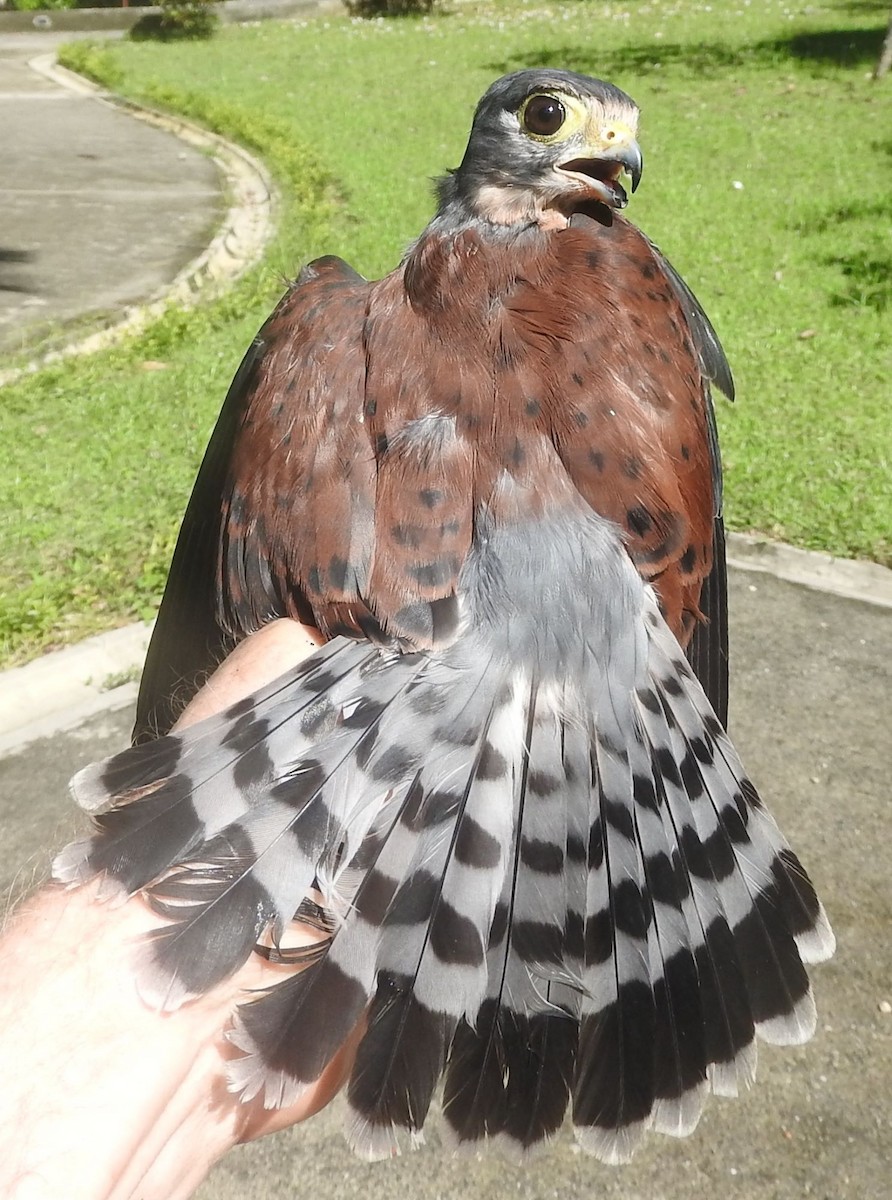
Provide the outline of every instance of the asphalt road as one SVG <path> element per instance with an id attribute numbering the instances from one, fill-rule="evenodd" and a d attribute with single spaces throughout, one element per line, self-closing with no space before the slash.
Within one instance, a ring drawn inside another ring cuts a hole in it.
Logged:
<path id="1" fill-rule="evenodd" d="M 30 56 L 53 45 L 23 36 L 0 38 L 0 352 L 10 353 L 28 347 L 38 339 L 79 318 L 90 319 L 90 329 L 106 314 L 119 320 L 124 306 L 143 302 L 167 286 L 181 268 L 205 249 L 220 219 L 222 200 L 220 174 L 210 158 L 166 132 L 152 127 L 89 96 L 76 95 L 33 72 L 27 64 Z"/>
<path id="2" fill-rule="evenodd" d="M 742 1101 L 711 1100 L 696 1135 L 681 1142 L 654 1135 L 631 1167 L 607 1168 L 578 1154 L 568 1133 L 540 1157 L 520 1165 L 497 1158 L 454 1158 L 440 1151 L 436 1122 L 431 1123 L 426 1147 L 392 1163 L 369 1166 L 352 1158 L 341 1137 L 338 1104 L 297 1130 L 239 1149 L 217 1168 L 199 1193 L 200 1200 L 271 1200 L 289 1196 L 336 1200 L 397 1196 L 421 1200 L 507 1199 L 689 1200 L 693 1196 L 739 1200 L 888 1200 L 892 1191 L 892 1014 L 882 1011 L 892 999 L 892 853 L 887 823 L 892 736 L 890 732 L 888 671 L 892 656 L 892 611 L 809 591 L 763 575 L 732 574 L 733 689 L 732 734 L 764 796 L 817 883 L 841 944 L 836 959 L 813 970 L 820 1015 L 818 1036 L 809 1046 L 792 1049 L 763 1048 L 757 1085 Z M 65 781 L 77 766 L 123 746 L 130 721 L 129 711 L 94 718 L 77 731 L 36 742 L 0 761 L 0 882 L 13 897 L 45 874 L 51 848 L 72 836 L 77 819 L 65 794 Z"/>

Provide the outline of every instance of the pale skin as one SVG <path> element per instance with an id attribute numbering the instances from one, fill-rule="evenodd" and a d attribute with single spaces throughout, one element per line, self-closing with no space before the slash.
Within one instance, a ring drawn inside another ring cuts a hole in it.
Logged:
<path id="1" fill-rule="evenodd" d="M 21 907 L 0 939 L 0 1195 L 6 1200 L 179 1200 L 191 1196 L 213 1165 L 233 1147 L 306 1119 L 326 1105 L 346 1081 L 358 1037 L 352 1037 L 319 1080 L 290 1108 L 266 1112 L 259 1104 L 242 1105 L 226 1088 L 225 1064 L 234 1051 L 223 1036 L 232 1012 L 246 992 L 274 984 L 284 970 L 254 955 L 236 976 L 176 1012 L 165 1015 L 146 1008 L 138 996 L 129 964 L 134 942 L 159 922 L 137 896 L 119 905 L 97 902 L 93 883 L 71 891 L 48 886 Z M 251 693 L 306 657 L 320 640 L 316 631 L 284 619 L 273 623 L 241 644 L 187 708 L 177 725 L 184 728 Z M 313 930 L 295 928 L 289 942 L 319 938 Z"/>

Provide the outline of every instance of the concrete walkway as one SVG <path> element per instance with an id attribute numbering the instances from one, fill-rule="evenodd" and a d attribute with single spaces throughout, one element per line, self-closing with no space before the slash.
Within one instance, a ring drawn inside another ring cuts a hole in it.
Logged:
<path id="1" fill-rule="evenodd" d="M 779 822 L 813 875 L 841 943 L 835 960 L 812 970 L 821 1021 L 814 1042 L 796 1049 L 763 1048 L 759 1078 L 752 1093 L 737 1102 L 712 1099 L 696 1136 L 681 1142 L 653 1136 L 632 1167 L 612 1170 L 579 1156 L 569 1139 L 523 1168 L 499 1160 L 454 1159 L 437 1151 L 436 1123 L 430 1131 L 428 1147 L 397 1162 L 370 1167 L 351 1158 L 340 1135 L 341 1109 L 337 1106 L 297 1130 L 236 1151 L 199 1192 L 200 1200 L 272 1200 L 287 1196 L 361 1200 L 369 1195 L 410 1197 L 414 1200 L 552 1200 L 689 1200 L 693 1196 L 733 1200 L 888 1200 L 892 1193 L 888 1151 L 892 1141 L 892 893 L 892 858 L 888 833 L 890 744 L 888 666 L 892 658 L 892 610 L 815 592 L 762 574 L 734 570 L 731 577 L 733 675 L 731 728 L 744 760 Z M 45 876 L 51 849 L 72 836 L 80 819 L 66 795 L 66 781 L 77 767 L 125 746 L 132 717 L 130 706 L 93 715 L 74 730 L 37 740 L 0 760 L 0 884 L 14 897 Z"/>
<path id="2" fill-rule="evenodd" d="M 224 210 L 219 170 L 208 156 L 167 132 L 149 126 L 86 95 L 78 95 L 34 72 L 28 64 L 37 49 L 53 49 L 46 39 L 8 35 L 0 38 L 0 214 L 0 353 L 25 349 L 66 322 L 119 316 L 122 307 L 142 302 L 160 292 L 209 242 Z"/>

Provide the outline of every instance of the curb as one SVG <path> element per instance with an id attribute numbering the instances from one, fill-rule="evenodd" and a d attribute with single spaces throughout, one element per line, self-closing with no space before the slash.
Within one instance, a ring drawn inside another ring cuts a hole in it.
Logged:
<path id="1" fill-rule="evenodd" d="M 79 95 L 86 96 L 171 133 L 193 147 L 208 151 L 225 179 L 230 201 L 228 211 L 210 245 L 180 271 L 171 284 L 148 298 L 147 302 L 126 309 L 124 318 L 18 368 L 0 372 L 0 387 L 66 358 L 98 352 L 142 330 L 174 303 L 189 308 L 201 297 L 216 295 L 258 261 L 272 236 L 277 199 L 273 180 L 262 163 L 245 149 L 189 121 L 142 106 L 107 91 L 59 65 L 54 54 L 43 54 L 29 60 L 29 67 L 48 80 Z"/>
<path id="2" fill-rule="evenodd" d="M 37 739 L 76 727 L 93 715 L 121 708 L 136 701 L 137 684 L 133 678 L 116 687 L 113 682 L 123 674 L 138 674 L 144 659 L 152 629 L 151 623 L 138 623 L 88 638 L 70 647 L 47 654 L 22 666 L 0 673 L 0 757 L 20 748 Z"/>
<path id="3" fill-rule="evenodd" d="M 36 739 L 74 728 L 96 714 L 118 710 L 136 702 L 137 684 L 131 680 L 121 686 L 108 686 L 115 676 L 139 674 L 152 629 L 151 623 L 139 623 L 94 636 L 64 650 L 52 652 L 23 666 L 0 673 L 0 757 L 16 751 Z M 728 535 L 728 562 L 731 569 L 763 573 L 844 599 L 892 610 L 892 571 L 875 563 L 842 559 L 743 534 Z"/>
<path id="4" fill-rule="evenodd" d="M 766 573 L 786 581 L 846 599 L 859 601 L 881 607 L 892 608 L 892 570 L 874 562 L 833 557 L 828 554 L 807 550 L 748 534 L 730 533 L 727 539 L 727 561 L 729 567 L 741 570 Z"/>

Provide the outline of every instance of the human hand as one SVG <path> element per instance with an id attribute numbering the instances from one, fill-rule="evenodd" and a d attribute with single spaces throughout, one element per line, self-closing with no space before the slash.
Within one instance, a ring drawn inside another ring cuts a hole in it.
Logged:
<path id="1" fill-rule="evenodd" d="M 291 970 L 253 955 L 235 976 L 171 1014 L 149 1010 L 139 998 L 129 963 L 132 945 L 160 923 L 138 896 L 116 906 L 96 900 L 97 885 L 93 883 L 71 891 L 49 886 L 19 910 L 0 942 L 0 1195 L 17 1200 L 181 1200 L 191 1195 L 210 1169 L 231 1147 L 306 1120 L 331 1100 L 348 1075 L 358 1035 L 348 1042 L 316 1083 L 288 1108 L 265 1111 L 259 1102 L 244 1104 L 226 1089 L 226 1064 L 234 1053 L 224 1034 L 236 1006 L 251 990 L 267 988 Z M 263 686 L 306 657 L 318 642 L 318 632 L 284 619 L 271 624 L 239 645 L 185 710 L 177 727 L 193 724 Z M 318 931 L 294 926 L 289 943 L 318 940 Z"/>

